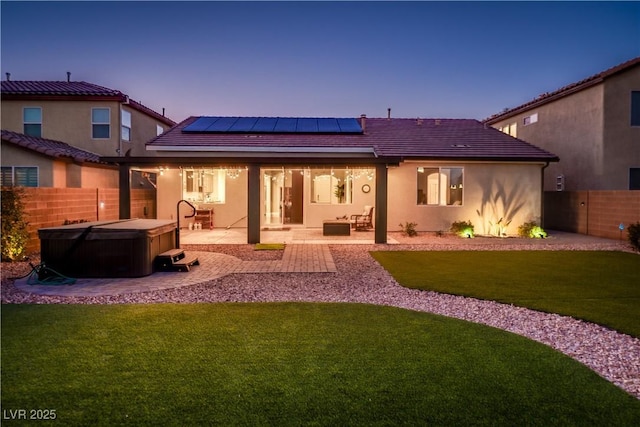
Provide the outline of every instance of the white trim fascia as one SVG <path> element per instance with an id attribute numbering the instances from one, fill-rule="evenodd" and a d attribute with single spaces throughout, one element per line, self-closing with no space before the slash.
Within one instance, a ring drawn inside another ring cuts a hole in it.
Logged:
<path id="1" fill-rule="evenodd" d="M 175 146 L 163 145 L 161 146 L 147 145 L 145 150 L 152 151 L 214 152 L 241 153 L 271 153 L 275 154 L 280 153 L 310 153 L 325 154 L 329 153 L 342 154 L 370 154 L 375 155 L 375 151 L 373 147 L 358 148 L 356 147 L 285 147 L 263 146 L 261 147 L 249 146 Z"/>

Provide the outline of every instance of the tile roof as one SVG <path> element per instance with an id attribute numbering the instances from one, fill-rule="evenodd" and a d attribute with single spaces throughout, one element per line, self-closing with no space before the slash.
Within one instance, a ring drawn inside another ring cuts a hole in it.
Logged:
<path id="1" fill-rule="evenodd" d="M 202 152 L 219 150 L 234 153 L 260 152 L 271 153 L 275 157 L 280 152 L 323 152 L 351 150 L 363 153 L 369 152 L 378 157 L 399 157 L 404 159 L 463 160 L 542 161 L 558 161 L 557 156 L 521 140 L 511 137 L 476 120 L 466 119 L 406 119 L 366 118 L 364 134 L 306 134 L 242 133 L 186 133 L 181 130 L 199 118 L 190 117 L 167 132 L 149 142 L 147 148 L 153 150 Z"/>
<path id="2" fill-rule="evenodd" d="M 115 101 L 127 104 L 132 108 L 156 119 L 169 126 L 174 126 L 176 123 L 172 120 L 138 102 L 131 99 L 125 94 L 120 91 L 82 81 L 1 81 L 1 95 L 3 100 L 21 99 L 40 100 L 44 100 L 51 99 L 55 100 L 62 99 L 86 99 L 95 100 L 97 99 Z"/>
<path id="3" fill-rule="evenodd" d="M 1 139 L 6 142 L 55 158 L 68 158 L 78 162 L 105 163 L 100 160 L 100 155 L 82 150 L 59 141 L 29 136 L 19 133 L 6 130 L 1 130 Z"/>
<path id="4" fill-rule="evenodd" d="M 2 81 L 1 86 L 2 95 L 34 95 L 81 96 L 118 97 L 125 98 L 122 92 L 82 81 Z"/>
<path id="5" fill-rule="evenodd" d="M 582 90 L 599 83 L 609 77 L 632 68 L 636 66 L 640 65 L 640 57 L 635 58 L 584 79 L 561 88 L 552 92 L 545 93 L 526 103 L 513 108 L 511 108 L 485 119 L 484 122 L 488 124 L 493 124 L 499 121 L 528 110 Z"/>

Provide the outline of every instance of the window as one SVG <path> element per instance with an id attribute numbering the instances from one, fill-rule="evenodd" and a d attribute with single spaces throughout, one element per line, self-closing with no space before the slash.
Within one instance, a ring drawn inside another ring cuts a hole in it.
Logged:
<path id="1" fill-rule="evenodd" d="M 106 139 L 110 138 L 110 108 L 92 108 L 92 139 Z"/>
<path id="2" fill-rule="evenodd" d="M 1 186 L 13 186 L 34 187 L 38 186 L 38 167 L 2 167 L 0 176 L 1 182 Z"/>
<path id="3" fill-rule="evenodd" d="M 631 91 L 631 126 L 640 126 L 640 91 Z"/>
<path id="4" fill-rule="evenodd" d="M 525 126 L 536 123 L 538 120 L 538 115 L 539 114 L 535 113 L 534 114 L 524 117 L 523 121 L 523 125 Z"/>
<path id="5" fill-rule="evenodd" d="M 215 203 L 220 204 L 225 203 L 225 197 L 226 179 L 227 171 L 224 169 L 202 168 L 184 169 L 182 173 L 183 181 L 183 198 L 191 202 L 202 203 Z"/>
<path id="6" fill-rule="evenodd" d="M 432 168 L 418 167 L 417 172 L 417 205 L 434 205 L 443 206 L 462 205 L 463 195 L 463 168 Z"/>
<path id="7" fill-rule="evenodd" d="M 629 183 L 629 190 L 640 190 L 640 168 L 630 168 Z"/>
<path id="8" fill-rule="evenodd" d="M 517 137 L 517 123 L 512 123 L 503 126 L 499 128 L 499 130 L 511 136 L 516 137 Z"/>
<path id="9" fill-rule="evenodd" d="M 164 130 L 161 125 L 156 125 L 156 134 L 157 136 L 161 135 L 164 131 Z"/>
<path id="10" fill-rule="evenodd" d="M 131 139 L 131 113 L 124 110 L 121 110 L 121 117 L 122 123 L 121 136 L 123 141 L 130 141 Z"/>
<path id="11" fill-rule="evenodd" d="M 23 110 L 23 134 L 36 137 L 42 137 L 42 109 L 39 107 L 25 107 Z"/>
<path id="12" fill-rule="evenodd" d="M 353 191 L 353 175 L 349 169 L 311 169 L 311 203 L 328 204 L 351 204 Z"/>

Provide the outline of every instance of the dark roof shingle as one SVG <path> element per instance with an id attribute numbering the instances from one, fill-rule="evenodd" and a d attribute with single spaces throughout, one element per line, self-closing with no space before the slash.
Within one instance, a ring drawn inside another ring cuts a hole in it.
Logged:
<path id="1" fill-rule="evenodd" d="M 172 120 L 138 102 L 131 99 L 121 91 L 82 81 L 1 81 L 1 95 L 3 100 L 22 99 L 38 100 L 43 99 L 76 99 L 80 100 L 89 99 L 93 100 L 97 99 L 121 102 L 123 103 L 127 102 L 130 107 L 152 117 L 168 126 L 174 126 L 176 123 Z"/>
<path id="2" fill-rule="evenodd" d="M 152 149 L 165 149 L 169 151 L 195 151 L 213 148 L 226 149 L 231 152 L 237 152 L 261 150 L 276 153 L 281 150 L 308 152 L 336 149 L 352 149 L 364 152 L 368 149 L 378 157 L 399 157 L 404 159 L 473 160 L 558 161 L 557 156 L 528 143 L 505 134 L 476 120 L 466 119 L 404 119 L 366 118 L 363 134 L 292 134 L 260 133 L 248 134 L 226 133 L 192 133 L 182 132 L 183 128 L 194 122 L 199 117 L 190 117 L 162 135 L 149 142 L 147 146 Z"/>
<path id="3" fill-rule="evenodd" d="M 530 101 L 516 107 L 508 109 L 499 113 L 495 114 L 484 120 L 485 123 L 492 124 L 527 110 L 547 103 L 587 88 L 593 85 L 601 82 L 605 79 L 616 74 L 636 66 L 640 65 L 640 57 L 635 58 L 596 74 L 574 83 L 570 84 L 552 92 L 545 93 Z"/>
<path id="4" fill-rule="evenodd" d="M 1 84 L 1 90 L 3 95 L 20 95 L 79 96 L 124 97 L 122 92 L 82 81 L 2 81 Z"/>
<path id="5" fill-rule="evenodd" d="M 101 161 L 99 155 L 77 148 L 60 141 L 41 138 L 30 136 L 19 133 L 6 130 L 1 130 L 1 137 L 3 141 L 55 158 L 69 158 L 76 162 L 105 163 Z"/>

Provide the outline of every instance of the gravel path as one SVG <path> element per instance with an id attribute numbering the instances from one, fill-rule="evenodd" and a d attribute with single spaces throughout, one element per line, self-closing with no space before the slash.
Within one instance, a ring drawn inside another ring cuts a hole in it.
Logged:
<path id="1" fill-rule="evenodd" d="M 106 297 L 84 298 L 47 297 L 24 293 L 14 288 L 10 278 L 26 274 L 30 270 L 27 263 L 2 264 L 2 278 L 1 297 L 2 303 L 53 303 L 81 304 L 235 302 L 302 301 L 309 302 L 350 302 L 392 306 L 438 314 L 484 324 L 515 333 L 548 345 L 588 366 L 603 377 L 640 399 L 640 340 L 597 325 L 554 314 L 543 313 L 495 302 L 403 288 L 368 254 L 373 250 L 468 250 L 587 249 L 625 250 L 624 245 L 611 243 L 579 248 L 559 245 L 549 247 L 505 244 L 461 246 L 452 240 L 451 245 L 440 241 L 435 245 L 425 241 L 410 245 L 331 245 L 331 251 L 338 269 L 338 273 L 305 273 L 233 274 L 205 283 L 176 289 Z M 282 256 L 282 251 L 254 251 L 251 245 L 196 245 L 184 249 L 221 252 L 246 260 L 277 259 Z"/>

